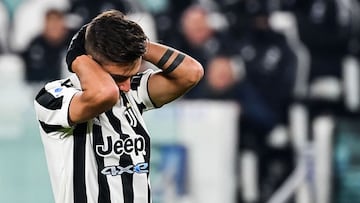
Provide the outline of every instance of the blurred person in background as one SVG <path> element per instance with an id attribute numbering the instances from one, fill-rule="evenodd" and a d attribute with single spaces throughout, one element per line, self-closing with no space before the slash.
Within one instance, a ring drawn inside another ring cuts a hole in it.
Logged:
<path id="1" fill-rule="evenodd" d="M 251 17 L 248 22 L 249 29 L 245 32 L 243 34 L 236 46 L 239 55 L 244 62 L 246 75 L 246 80 L 252 84 L 256 90 L 264 99 L 277 115 L 276 123 L 286 122 L 287 109 L 293 98 L 293 88 L 296 75 L 297 60 L 293 51 L 287 42 L 285 36 L 271 29 L 269 22 L 269 13 L 265 3 L 258 1 L 258 5 L 250 10 L 247 11 Z"/>
<path id="2" fill-rule="evenodd" d="M 283 143 L 277 143 L 272 142 L 278 134 L 274 134 L 279 126 L 287 126 L 288 122 L 288 111 L 293 99 L 293 90 L 296 73 L 297 61 L 296 57 L 286 40 L 285 36 L 271 29 L 269 23 L 269 19 L 271 8 L 268 8 L 267 2 L 252 0 L 247 0 L 245 3 L 246 12 L 249 17 L 247 27 L 237 43 L 238 54 L 243 60 L 245 65 L 246 79 L 247 85 L 243 87 L 243 98 L 251 97 L 256 98 L 258 102 L 251 105 L 245 105 L 243 109 L 249 108 L 250 110 L 242 115 L 240 119 L 240 157 L 243 151 L 251 151 L 257 156 L 259 167 L 257 173 L 259 178 L 258 183 L 259 196 L 257 202 L 266 202 L 293 170 L 293 161 L 294 155 L 287 135 L 282 134 L 285 138 Z M 239 202 L 246 202 L 243 198 L 241 193 L 239 197 Z M 246 187 L 245 184 L 240 187 Z"/>
<path id="3" fill-rule="evenodd" d="M 28 83 L 35 84 L 42 84 L 49 81 L 62 78 L 61 77 L 67 45 L 70 40 L 65 22 L 65 15 L 63 11 L 55 9 L 49 9 L 45 15 L 45 20 L 44 27 L 42 33 L 33 39 L 25 51 L 21 55 L 25 63 L 25 79 Z"/>
<path id="4" fill-rule="evenodd" d="M 268 133 L 275 124 L 274 117 L 276 117 L 264 99 L 253 85 L 246 77 L 246 73 L 244 69 L 244 65 L 240 58 L 235 58 L 231 56 L 223 55 L 217 55 L 210 59 L 208 65 L 207 63 L 204 85 L 202 90 L 198 95 L 200 98 L 213 100 L 237 102 L 241 107 L 241 116 L 244 121 L 246 120 L 247 125 L 246 127 L 257 129 L 260 134 Z"/>
<path id="5" fill-rule="evenodd" d="M 93 18 L 99 14 L 100 13 L 107 10 L 114 9 L 119 10 L 125 13 L 131 10 L 130 9 L 130 8 L 126 1 L 122 0 L 105 0 L 107 1 L 101 0 L 70 0 L 70 8 L 68 14 L 70 14 L 76 16 L 77 20 L 75 20 L 77 24 L 73 26 L 77 28 L 76 30 L 81 27 L 81 25 L 88 23 Z"/>
<path id="6" fill-rule="evenodd" d="M 310 56 L 310 72 L 309 76 L 310 92 L 310 112 L 312 117 L 325 112 L 328 113 L 343 114 L 345 109 L 341 88 L 341 80 L 343 80 L 343 59 L 350 53 L 349 44 L 352 46 L 356 44 L 351 42 L 352 36 L 355 26 L 359 26 L 353 15 L 352 8 L 357 8 L 353 5 L 353 1 L 331 0 L 299 0 L 295 2 L 294 12 L 297 20 L 300 39 L 308 49 Z M 330 87 L 335 87 L 334 85 L 339 88 L 331 89 Z M 353 46 L 352 50 L 359 49 Z M 324 89 L 320 87 L 328 87 Z"/>
<path id="7" fill-rule="evenodd" d="M 229 52 L 230 54 L 230 43 L 232 42 L 230 36 L 225 32 L 227 31 L 217 30 L 213 28 L 209 19 L 209 15 L 208 11 L 204 8 L 198 5 L 192 5 L 185 10 L 182 14 L 180 21 L 180 30 L 175 31 L 172 38 L 169 42 L 172 46 L 177 48 L 188 53 L 196 59 L 205 67 L 207 67 L 208 60 L 215 56 L 216 54 L 221 53 L 225 54 Z M 203 81 L 190 92 L 190 93 L 186 95 L 186 98 L 191 99 L 195 99 L 200 98 Z"/>
<path id="8" fill-rule="evenodd" d="M 131 19 L 135 21 L 140 24 L 146 33 L 150 40 L 157 40 L 156 24 L 155 20 L 152 15 L 148 13 L 147 9 L 142 3 L 142 1 L 136 0 L 137 1 L 125 0 L 70 0 L 70 7 L 67 13 L 67 18 L 70 19 L 68 24 L 71 29 L 71 35 L 75 34 L 80 27 L 84 24 L 88 23 L 91 19 L 98 15 L 98 14 L 107 10 L 115 9 L 121 11 L 127 15 Z"/>
<path id="9" fill-rule="evenodd" d="M 238 75 L 231 58 L 227 56 L 223 55 L 217 55 L 210 59 L 208 63 L 206 68 L 207 74 L 206 72 L 203 90 L 199 92 L 198 97 L 206 99 L 225 100 L 236 100 L 238 95 L 236 90 L 237 86 L 236 84 L 240 81 Z"/>
<path id="10" fill-rule="evenodd" d="M 155 21 L 156 32 L 158 33 L 158 39 L 162 42 L 169 43 L 173 37 L 174 31 L 178 29 L 179 25 L 179 20 L 182 14 L 186 8 L 190 6 L 193 2 L 193 0 L 183 0 L 179 1 L 165 0 L 138 0 L 141 6 L 147 11 L 154 17 Z"/>
<path id="11" fill-rule="evenodd" d="M 359 64 L 354 61 L 352 57 L 359 53 L 359 40 L 358 42 L 360 20 L 359 15 L 360 13 L 358 0 L 296 0 L 294 11 L 298 25 L 299 36 L 301 40 L 307 48 L 310 56 L 309 93 L 306 102 L 306 106 L 309 113 L 309 123 L 312 125 L 309 131 L 308 140 L 318 147 L 316 151 L 318 158 L 314 174 L 318 182 L 315 189 L 317 189 L 319 202 L 329 202 L 330 198 L 334 202 L 357 202 L 359 195 L 356 188 L 352 182 L 354 171 L 357 173 L 358 163 L 354 157 L 358 156 L 358 152 L 352 148 L 352 144 L 357 147 L 359 142 L 354 137 L 358 137 L 359 133 L 358 127 L 359 106 L 358 102 L 359 98 Z M 328 127 L 321 130 L 321 125 L 317 121 L 323 118 L 329 119 L 334 128 Z M 348 98 L 352 98 L 352 102 L 350 103 Z M 345 149 L 346 153 L 338 149 Z M 320 174 L 315 172 L 321 170 Z M 350 132 L 355 132 L 354 136 Z M 349 142 L 345 142 L 342 140 L 348 140 Z"/>
<path id="12" fill-rule="evenodd" d="M 252 19 L 252 13 L 257 11 L 259 6 L 258 0 L 230 0 L 226 1 L 222 0 L 213 0 L 215 8 L 226 18 L 231 36 L 236 39 L 239 39 L 249 29 L 251 29 L 250 25 L 248 22 L 251 17 Z M 285 10 L 291 8 L 293 8 L 294 0 L 263 0 L 262 3 L 266 5 L 269 12 L 281 10 Z"/>
<path id="13" fill-rule="evenodd" d="M 249 17 L 246 11 L 246 7 L 245 0 L 235 0 L 229 1 L 217 0 L 213 0 L 216 4 L 217 9 L 223 14 L 227 21 L 229 28 L 230 35 L 234 38 L 237 39 L 241 37 L 247 28 L 247 20 Z"/>

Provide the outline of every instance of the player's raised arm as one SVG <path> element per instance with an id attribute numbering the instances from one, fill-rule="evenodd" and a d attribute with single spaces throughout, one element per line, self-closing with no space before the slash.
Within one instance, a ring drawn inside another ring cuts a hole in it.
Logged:
<path id="1" fill-rule="evenodd" d="M 86 121 L 100 114 L 109 109 L 116 104 L 119 98 L 119 90 L 116 84 L 108 73 L 103 70 L 100 65 L 93 60 L 90 56 L 86 55 L 81 55 L 76 58 L 72 64 L 72 70 L 76 73 L 79 78 L 82 87 L 82 91 L 76 94 L 73 98 L 70 105 L 69 114 L 69 118 L 72 123 L 78 123 Z"/>
<path id="2" fill-rule="evenodd" d="M 152 63 L 164 71 L 162 71 L 157 73 L 151 76 L 148 83 L 149 94 L 152 100 L 157 107 L 159 107 L 174 100 L 175 99 L 181 96 L 185 93 L 200 81 L 204 73 L 202 65 L 197 61 L 191 57 L 177 50 L 164 45 L 152 42 L 148 42 L 147 51 L 144 56 L 143 59 Z"/>

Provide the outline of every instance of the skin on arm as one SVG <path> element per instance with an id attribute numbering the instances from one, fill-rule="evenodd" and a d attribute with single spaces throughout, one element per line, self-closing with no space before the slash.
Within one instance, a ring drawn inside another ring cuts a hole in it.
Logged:
<path id="1" fill-rule="evenodd" d="M 116 104 L 119 98 L 119 88 L 111 77 L 107 72 L 103 70 L 101 66 L 92 59 L 91 56 L 85 55 L 81 55 L 76 58 L 73 63 L 72 66 L 73 71 L 76 73 L 80 80 L 82 91 L 75 94 L 71 101 L 69 109 L 69 119 L 71 124 L 81 123 L 93 118 L 109 109 Z"/>
<path id="2" fill-rule="evenodd" d="M 184 94 L 200 81 L 203 76 L 204 72 L 201 64 L 190 56 L 186 55 L 175 49 L 173 49 L 167 46 L 152 42 L 148 42 L 147 47 L 147 52 L 144 54 L 143 59 L 157 65 L 160 60 L 169 49 L 173 51 L 173 52 L 168 59 L 164 61 L 165 63 L 162 67 L 158 67 L 166 71 L 167 68 L 173 64 L 176 57 L 180 54 L 184 55 L 186 57 L 182 60 L 178 60 L 181 62 L 174 70 L 169 73 L 159 72 L 152 75 L 149 79 L 148 84 L 149 94 L 152 100 L 157 107 L 159 107 L 176 99 Z"/>

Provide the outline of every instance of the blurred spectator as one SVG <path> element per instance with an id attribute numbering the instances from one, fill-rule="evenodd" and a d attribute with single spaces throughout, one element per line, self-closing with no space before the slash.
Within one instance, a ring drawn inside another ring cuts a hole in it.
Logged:
<path id="1" fill-rule="evenodd" d="M 181 24 L 180 30 L 177 30 L 181 33 L 174 32 L 173 37 L 169 43 L 173 46 L 191 55 L 195 58 L 205 67 L 208 62 L 208 60 L 219 53 L 225 54 L 230 52 L 230 45 L 233 41 L 231 39 L 225 31 L 219 31 L 214 29 L 211 25 L 208 18 L 209 14 L 205 8 L 196 5 L 193 5 L 186 9 L 182 15 L 180 20 Z M 198 85 L 187 94 L 186 98 L 193 99 L 200 98 L 199 92 L 201 91 L 203 84 L 202 80 L 199 85 Z"/>
<path id="2" fill-rule="evenodd" d="M 10 33 L 8 42 L 9 46 L 9 50 L 12 52 L 19 53 L 23 52 L 29 45 L 31 40 L 37 36 L 42 32 L 44 26 L 45 20 L 44 16 L 46 12 L 50 9 L 54 9 L 61 10 L 65 11 L 68 7 L 67 0 L 55 0 L 57 1 L 49 0 L 26 0 L 21 3 L 14 11 L 13 16 L 11 20 Z M 31 20 L 31 23 L 28 21 Z"/>
<path id="3" fill-rule="evenodd" d="M 192 4 L 193 0 L 172 1 L 170 0 L 139 0 L 140 4 L 149 12 L 153 15 L 156 22 L 156 29 L 158 34 L 158 38 L 160 41 L 168 43 L 171 39 L 173 37 L 174 31 L 178 29 L 179 24 L 179 20 L 184 10 Z"/>
<path id="4" fill-rule="evenodd" d="M 245 63 L 246 71 L 246 77 L 249 81 L 264 98 L 264 99 L 278 115 L 278 122 L 285 122 L 286 120 L 287 108 L 292 100 L 293 89 L 296 70 L 297 61 L 293 51 L 290 48 L 284 36 L 281 34 L 274 31 L 269 27 L 268 14 L 266 10 L 260 10 L 251 18 L 250 27 L 243 35 L 238 45 L 239 54 Z"/>
<path id="5" fill-rule="evenodd" d="M 226 54 L 231 53 L 231 48 L 230 44 L 234 43 L 226 30 L 216 30 L 210 21 L 209 17 L 210 13 L 204 8 L 200 6 L 194 5 L 187 8 L 183 13 L 180 20 L 181 26 L 178 35 L 174 34 L 171 42 L 176 47 L 180 49 L 186 50 L 194 56 L 205 66 L 208 60 L 208 59 L 217 54 Z"/>
<path id="6" fill-rule="evenodd" d="M 118 10 L 126 14 L 128 18 L 138 23 L 144 30 L 149 39 L 156 41 L 157 39 L 156 24 L 153 16 L 148 13 L 143 7 L 142 2 L 127 0 L 74 0 L 70 0 L 70 8 L 67 16 L 70 20 L 68 22 L 72 35 L 75 34 L 82 25 L 85 24 L 100 13 L 107 10 L 114 9 Z"/>
<path id="7" fill-rule="evenodd" d="M 300 39 L 305 44 L 309 51 L 311 59 L 310 64 L 310 73 L 309 77 L 311 102 L 311 113 L 314 115 L 324 111 L 334 113 L 342 113 L 344 109 L 342 98 L 341 85 L 341 81 L 343 78 L 343 60 L 349 53 L 349 48 L 353 27 L 353 19 L 351 10 L 353 1 L 327 0 L 297 0 L 295 6 L 295 13 L 298 24 Z M 330 90 L 329 87 L 338 87 Z M 327 87 L 325 89 L 320 87 Z"/>
<path id="8" fill-rule="evenodd" d="M 251 16 L 255 13 L 262 7 L 266 7 L 266 10 L 269 12 L 277 11 L 283 9 L 287 9 L 292 8 L 293 4 L 294 4 L 294 0 L 265 0 L 261 1 L 255 0 L 232 0 L 228 1 L 218 0 L 213 0 L 216 4 L 217 9 L 225 16 L 228 22 L 231 35 L 235 38 L 240 38 L 242 35 L 249 27 L 248 20 L 253 17 Z"/>
<path id="9" fill-rule="evenodd" d="M 246 29 L 246 22 L 249 17 L 245 10 L 246 5 L 244 0 L 222 1 L 224 0 L 215 0 L 217 6 L 219 11 L 224 15 L 228 22 L 229 26 L 229 30 L 231 34 L 234 38 L 238 38 L 242 36 Z"/>
<path id="10" fill-rule="evenodd" d="M 46 12 L 45 18 L 45 22 L 43 32 L 38 36 L 33 39 L 29 46 L 21 55 L 25 62 L 25 78 L 27 82 L 32 83 L 40 83 L 60 78 L 61 76 L 62 65 L 64 60 L 64 55 L 68 44 L 69 38 L 68 32 L 65 23 L 64 14 L 61 10 L 51 9 Z"/>
<path id="11" fill-rule="evenodd" d="M 173 37 L 170 42 L 176 47 L 184 51 L 185 50 L 200 61 L 205 66 L 207 59 L 214 55 L 219 48 L 220 44 L 215 38 L 215 30 L 211 26 L 208 21 L 208 15 L 207 11 L 203 8 L 199 6 L 191 6 L 185 10 L 180 20 L 181 25 L 180 29 Z"/>
<path id="12" fill-rule="evenodd" d="M 201 98 L 211 99 L 230 100 L 238 100 L 238 94 L 237 90 L 238 88 L 239 78 L 238 74 L 239 70 L 234 70 L 236 68 L 230 57 L 219 55 L 212 57 L 207 65 L 206 69 L 207 73 L 205 76 L 204 89 L 197 94 Z"/>
<path id="13" fill-rule="evenodd" d="M 111 9 L 114 9 L 122 11 L 123 13 L 127 13 L 130 9 L 128 4 L 125 3 L 128 1 L 120 0 L 105 0 L 107 1 L 101 0 L 70 0 L 70 9 L 69 13 L 72 14 L 78 18 L 78 22 L 75 22 L 76 26 L 74 24 L 74 27 L 79 27 L 84 24 L 88 22 L 94 17 L 103 11 Z"/>
<path id="14" fill-rule="evenodd" d="M 246 11 L 249 18 L 247 25 L 248 29 L 245 30 L 240 39 L 237 46 L 239 54 L 244 61 L 246 73 L 246 81 L 242 88 L 242 98 L 245 99 L 242 104 L 244 111 L 241 116 L 240 121 L 240 151 L 252 151 L 256 156 L 258 160 L 259 168 L 257 173 L 259 178 L 258 187 L 260 193 L 257 200 L 259 202 L 266 202 L 273 193 L 283 182 L 293 170 L 293 152 L 289 143 L 289 139 L 286 134 L 281 134 L 284 138 L 284 142 L 280 144 L 272 141 L 279 134 L 273 133 L 278 131 L 280 126 L 287 126 L 288 122 L 288 111 L 293 99 L 293 90 L 296 73 L 297 64 L 297 60 L 293 50 L 287 42 L 285 36 L 271 29 L 269 25 L 269 16 L 272 9 L 268 8 L 267 2 L 248 0 L 247 3 L 251 2 L 252 6 L 248 7 Z M 246 202 L 240 194 L 239 202 Z M 247 98 L 253 98 L 251 101 Z"/>

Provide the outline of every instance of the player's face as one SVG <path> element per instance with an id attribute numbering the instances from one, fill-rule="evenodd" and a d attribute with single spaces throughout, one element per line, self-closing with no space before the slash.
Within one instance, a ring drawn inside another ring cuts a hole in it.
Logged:
<path id="1" fill-rule="evenodd" d="M 140 58 L 136 60 L 135 59 L 134 63 L 128 65 L 110 64 L 106 65 L 102 65 L 102 66 L 106 72 L 107 71 L 111 76 L 119 87 L 120 91 L 128 92 L 130 89 L 130 81 L 131 77 L 137 74 L 140 68 L 141 62 L 141 58 Z"/>

